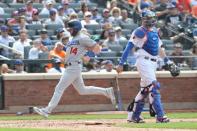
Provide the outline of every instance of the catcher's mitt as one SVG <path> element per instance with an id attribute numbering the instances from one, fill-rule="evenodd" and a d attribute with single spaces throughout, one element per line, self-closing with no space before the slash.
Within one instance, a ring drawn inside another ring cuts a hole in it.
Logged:
<path id="1" fill-rule="evenodd" d="M 180 75 L 180 68 L 173 63 L 168 65 L 167 66 L 167 70 L 169 70 L 172 76 L 175 77 Z"/>

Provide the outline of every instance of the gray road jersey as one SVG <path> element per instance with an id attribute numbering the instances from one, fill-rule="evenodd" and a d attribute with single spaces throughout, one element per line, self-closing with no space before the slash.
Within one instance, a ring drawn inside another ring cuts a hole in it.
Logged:
<path id="1" fill-rule="evenodd" d="M 67 48 L 66 50 L 67 56 L 65 62 L 67 63 L 72 62 L 76 62 L 81 61 L 81 59 L 84 55 L 86 52 L 86 47 L 91 47 L 95 45 L 97 43 L 91 39 L 90 38 L 90 37 L 82 33 L 79 33 L 77 36 L 73 37 L 73 39 L 67 44 Z"/>

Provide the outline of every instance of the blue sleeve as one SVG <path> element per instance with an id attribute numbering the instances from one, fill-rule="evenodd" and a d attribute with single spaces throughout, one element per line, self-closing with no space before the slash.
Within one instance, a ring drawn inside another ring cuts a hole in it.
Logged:
<path id="1" fill-rule="evenodd" d="M 129 53 L 134 46 L 134 44 L 133 43 L 129 41 L 127 44 L 126 48 L 125 48 L 120 61 L 119 64 L 119 65 L 123 65 L 127 58 L 129 54 Z"/>

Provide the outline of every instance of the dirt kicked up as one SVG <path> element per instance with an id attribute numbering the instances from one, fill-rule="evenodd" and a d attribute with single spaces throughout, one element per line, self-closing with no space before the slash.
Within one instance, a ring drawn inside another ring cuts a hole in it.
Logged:
<path id="1" fill-rule="evenodd" d="M 120 127 L 117 125 L 126 123 L 125 119 L 111 119 L 109 120 L 103 119 L 97 121 L 91 120 L 86 121 L 84 120 L 12 120 L 0 121 L 0 128 L 33 128 L 52 129 L 62 129 L 82 131 L 196 131 L 196 129 L 166 129 L 162 128 L 164 129 L 137 128 L 132 128 Z M 171 122 L 196 122 L 197 124 L 197 119 L 172 119 Z M 148 119 L 147 118 L 146 123 L 154 123 L 155 121 L 155 119 Z M 132 124 L 134 123 L 129 123 Z"/>

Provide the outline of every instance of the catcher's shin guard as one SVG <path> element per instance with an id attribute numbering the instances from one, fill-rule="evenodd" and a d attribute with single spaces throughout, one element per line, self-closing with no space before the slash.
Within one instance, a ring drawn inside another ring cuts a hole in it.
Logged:
<path id="1" fill-rule="evenodd" d="M 155 117 L 156 113 L 154 109 L 152 104 L 149 104 L 149 112 L 151 117 Z"/>
<path id="2" fill-rule="evenodd" d="M 143 110 L 143 108 L 145 104 L 144 100 L 139 100 L 138 102 L 134 102 L 133 111 L 132 119 L 133 118 L 134 119 L 136 119 L 140 118 L 141 113 Z"/>
<path id="3" fill-rule="evenodd" d="M 128 105 L 127 110 L 128 112 L 132 112 L 133 110 L 135 100 L 134 100 Z"/>
<path id="4" fill-rule="evenodd" d="M 151 90 L 151 94 L 153 98 L 152 106 L 154 111 L 156 112 L 157 117 L 163 117 L 164 115 L 164 111 L 163 106 L 161 102 L 161 96 L 158 90 L 160 87 L 153 87 L 152 92 Z M 156 84 L 153 86 L 160 86 L 160 84 Z"/>

